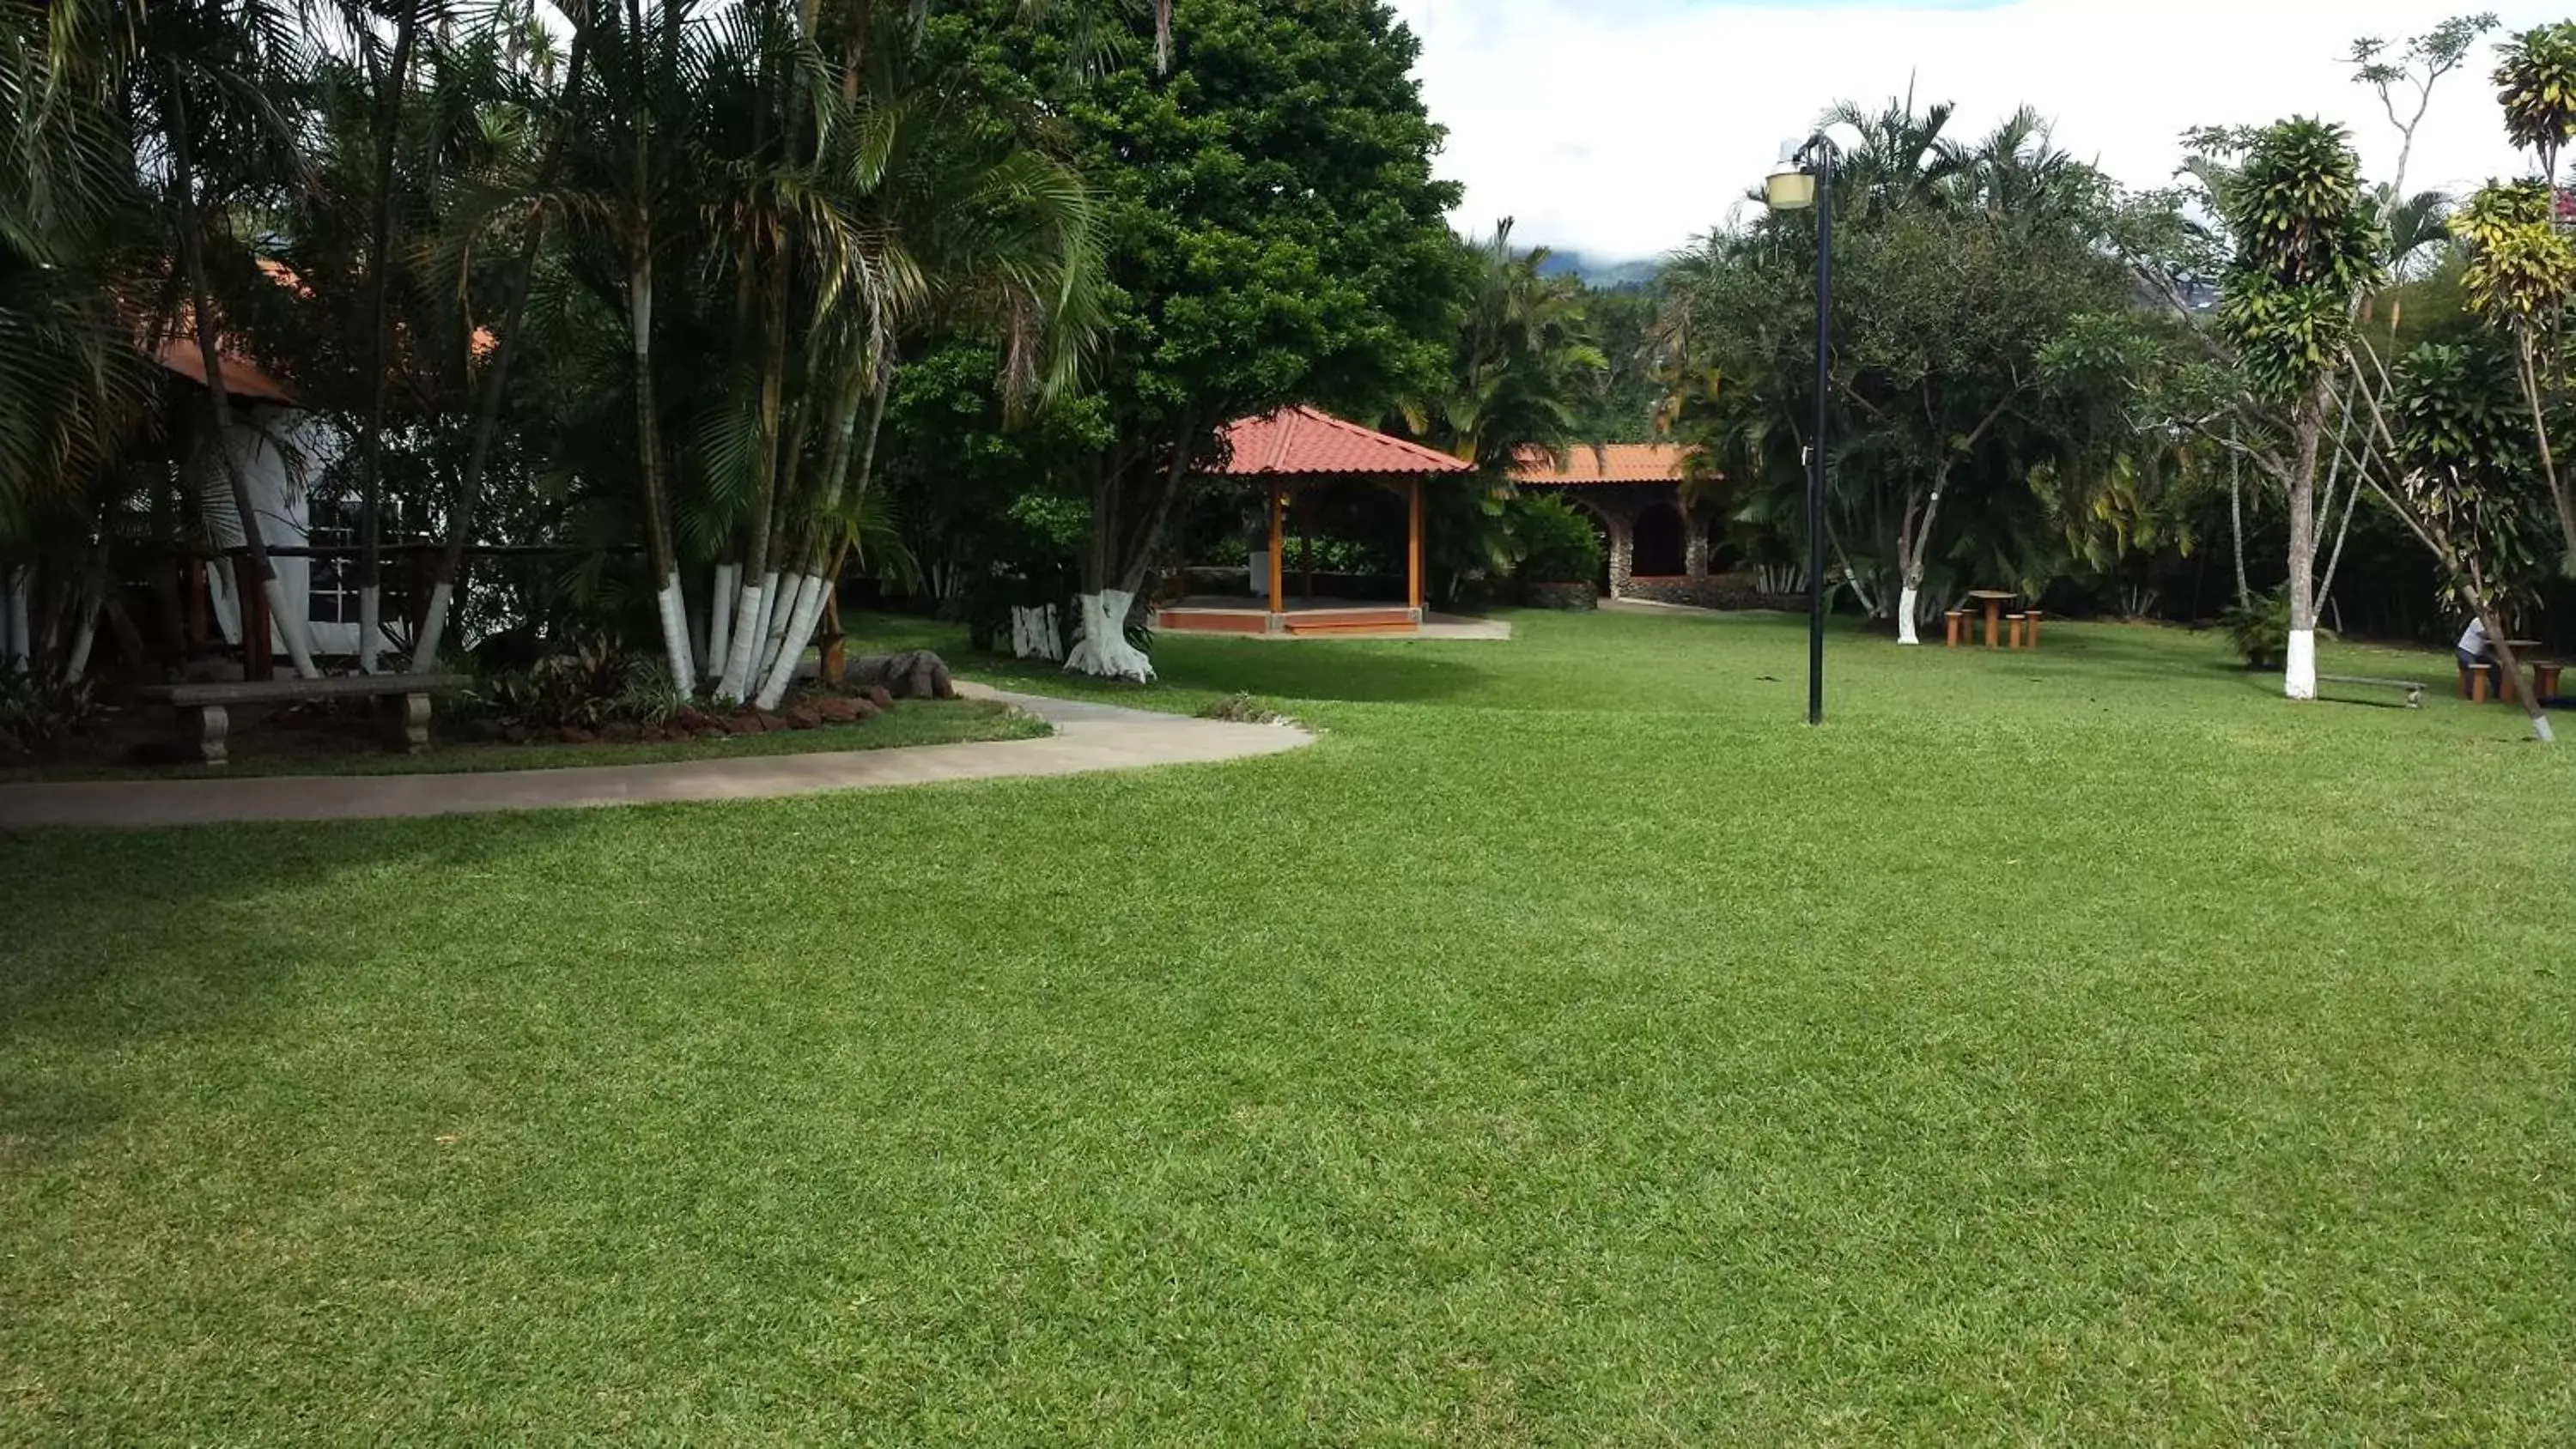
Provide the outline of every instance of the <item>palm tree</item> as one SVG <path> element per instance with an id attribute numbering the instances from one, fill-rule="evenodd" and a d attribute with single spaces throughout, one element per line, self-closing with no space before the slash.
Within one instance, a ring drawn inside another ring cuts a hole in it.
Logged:
<path id="1" fill-rule="evenodd" d="M 1858 214 L 1907 209 L 1938 203 L 1948 183 L 1973 165 L 1973 152 L 1944 135 L 1956 109 L 1950 102 L 1934 103 L 1918 111 L 1911 89 L 1903 98 L 1892 98 L 1875 112 L 1849 100 L 1836 103 L 1821 120 L 1819 129 L 1844 128 L 1858 133 L 1858 142 L 1843 149 L 1837 162 L 1836 193 Z"/>
<path id="2" fill-rule="evenodd" d="M 1417 437 L 1485 470 L 1490 478 L 1504 477 L 1515 462 L 1533 451 L 1560 458 L 1577 439 L 1579 413 L 1592 379 L 1608 367 L 1585 315 L 1581 285 L 1575 278 L 1545 276 L 1548 249 L 1519 250 L 1512 245 L 1513 221 L 1506 217 L 1487 240 L 1473 245 L 1477 278 L 1442 392 L 1406 404 L 1406 425 Z"/>

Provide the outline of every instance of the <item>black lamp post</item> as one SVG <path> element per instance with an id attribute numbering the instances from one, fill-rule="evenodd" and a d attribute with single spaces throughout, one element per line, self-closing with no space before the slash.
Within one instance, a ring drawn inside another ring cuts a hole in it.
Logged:
<path id="1" fill-rule="evenodd" d="M 1802 144 L 1784 145 L 1780 165 L 1766 178 L 1765 199 L 1774 211 L 1816 210 L 1818 242 L 1816 277 L 1817 317 L 1814 425 L 1808 448 L 1809 480 L 1807 523 L 1810 544 L 1809 583 L 1810 622 L 1808 723 L 1818 726 L 1823 716 L 1826 441 L 1830 376 L 1833 144 L 1821 131 Z"/>

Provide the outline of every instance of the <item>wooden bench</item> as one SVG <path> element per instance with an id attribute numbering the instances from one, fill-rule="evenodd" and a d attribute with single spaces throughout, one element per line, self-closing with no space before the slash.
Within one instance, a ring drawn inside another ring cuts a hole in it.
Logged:
<path id="1" fill-rule="evenodd" d="M 462 674 L 390 674 L 146 686 L 135 692 L 139 702 L 172 705 L 179 711 L 182 744 L 194 750 L 205 765 L 222 766 L 228 762 L 229 708 L 234 705 L 301 702 L 353 698 L 401 698 L 402 705 L 391 717 L 388 745 L 396 751 L 417 753 L 427 747 L 432 693 L 465 688 L 472 681 Z"/>
<path id="2" fill-rule="evenodd" d="M 2319 683 L 2333 683 L 2361 687 L 2376 687 L 2402 691 L 2407 695 L 2406 708 L 2420 708 L 2422 697 L 2428 686 L 2418 682 L 2368 677 L 2319 675 Z"/>

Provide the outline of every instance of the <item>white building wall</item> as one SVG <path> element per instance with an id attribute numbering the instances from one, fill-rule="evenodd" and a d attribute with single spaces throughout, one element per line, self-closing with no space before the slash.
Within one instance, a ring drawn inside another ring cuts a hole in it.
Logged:
<path id="1" fill-rule="evenodd" d="M 237 405 L 225 445 L 242 471 L 264 542 L 273 547 L 306 547 L 310 540 L 310 480 L 319 477 L 337 445 L 337 433 L 304 410 L 273 405 Z M 242 535 L 226 476 L 215 457 L 200 458 L 195 482 L 216 548 L 238 548 Z M 226 642 L 237 645 L 241 642 L 241 615 L 230 568 L 208 569 L 209 591 L 216 621 Z M 322 654 L 354 654 L 358 648 L 356 623 L 307 621 L 313 649 Z M 272 559 L 286 597 L 309 609 L 313 561 L 299 555 Z M 285 639 L 272 625 L 272 647 L 283 654 Z"/>

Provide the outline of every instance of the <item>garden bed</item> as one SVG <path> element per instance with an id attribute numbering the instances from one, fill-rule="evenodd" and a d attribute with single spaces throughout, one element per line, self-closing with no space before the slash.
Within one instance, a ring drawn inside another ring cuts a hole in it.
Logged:
<path id="1" fill-rule="evenodd" d="M 900 700 L 862 711 L 822 707 L 829 700 L 845 706 L 863 697 L 818 694 L 790 700 L 776 713 L 682 711 L 666 726 L 611 722 L 598 729 L 533 730 L 484 720 L 433 719 L 431 748 L 419 754 L 386 753 L 369 711 L 357 706 L 237 711 L 228 768 L 169 760 L 166 752 L 175 735 L 168 709 L 118 709 L 95 727 L 40 754 L 0 758 L 0 783 L 109 778 L 218 778 L 257 775 L 364 775 L 469 772 L 636 764 L 1030 738 L 1048 734 L 1045 724 L 1006 704 L 966 700 Z"/>

